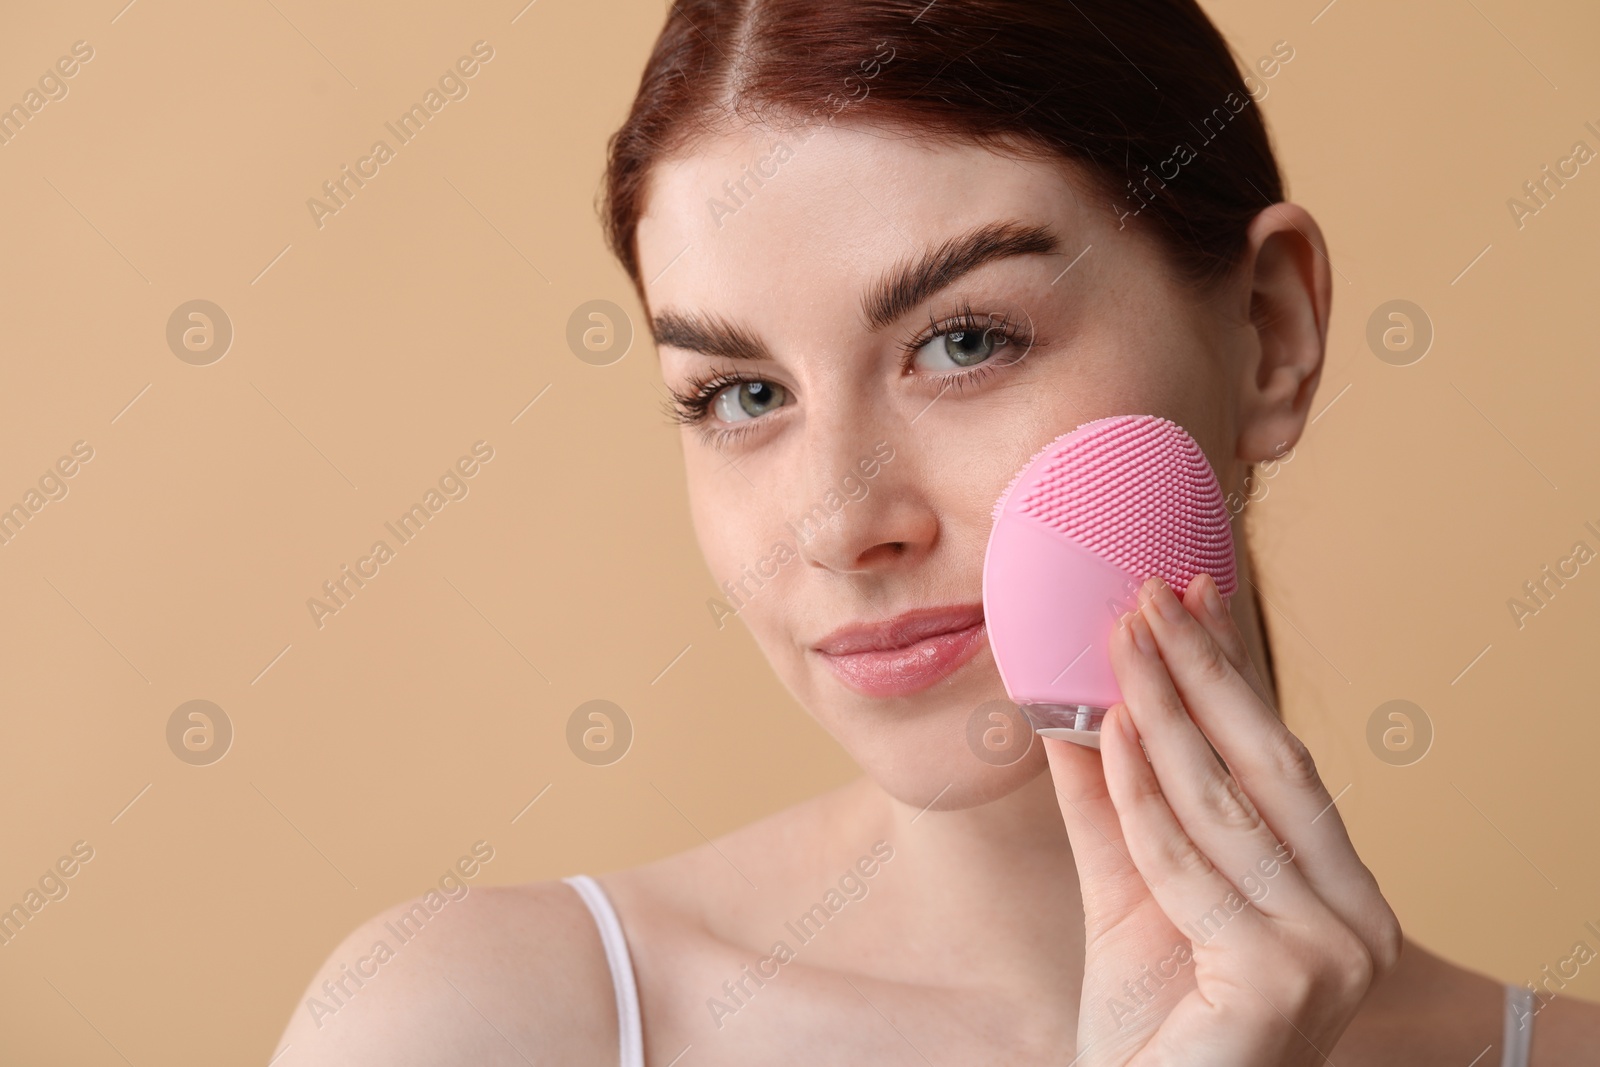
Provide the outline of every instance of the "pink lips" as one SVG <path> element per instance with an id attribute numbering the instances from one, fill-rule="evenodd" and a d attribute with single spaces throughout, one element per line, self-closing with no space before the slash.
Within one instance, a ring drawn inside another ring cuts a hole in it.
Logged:
<path id="1" fill-rule="evenodd" d="M 880 624 L 850 626 L 835 631 L 813 647 L 844 684 L 866 695 L 881 697 L 904 696 L 925 690 L 953 673 L 986 645 L 986 633 L 982 604 L 913 610 Z"/>

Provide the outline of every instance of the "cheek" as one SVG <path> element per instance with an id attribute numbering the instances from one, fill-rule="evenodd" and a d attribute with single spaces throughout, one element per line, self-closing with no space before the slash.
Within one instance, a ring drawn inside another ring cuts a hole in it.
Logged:
<path id="1" fill-rule="evenodd" d="M 1226 347 L 1230 340 L 1209 330 L 1203 322 L 1190 320 L 1151 305 L 1146 317 L 1158 325 L 1112 321 L 1091 341 L 1086 341 L 1068 388 L 1054 395 L 1044 392 L 1042 401 L 1059 434 L 1087 421 L 1123 414 L 1148 414 L 1167 418 L 1179 424 L 1199 443 L 1227 491 L 1235 450 L 1232 384 Z"/>
<path id="2" fill-rule="evenodd" d="M 737 615 L 759 637 L 772 633 L 786 602 L 779 589 L 792 586 L 803 565 L 793 536 L 786 528 L 778 494 L 751 482 L 715 455 L 710 462 L 691 457 L 688 479 L 692 520 L 701 552 L 726 610 Z"/>
<path id="3" fill-rule="evenodd" d="M 688 475 L 688 485 L 691 516 L 703 557 L 715 580 L 720 583 L 737 575 L 742 561 L 748 559 L 758 532 L 752 525 L 748 500 L 741 503 L 724 475 L 739 480 L 739 474 L 730 471 L 699 470 L 692 460 Z"/>

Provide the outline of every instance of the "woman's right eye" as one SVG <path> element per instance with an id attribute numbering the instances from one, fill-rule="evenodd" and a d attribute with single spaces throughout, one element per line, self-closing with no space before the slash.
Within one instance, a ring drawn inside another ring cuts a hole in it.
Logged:
<path id="1" fill-rule="evenodd" d="M 748 421 L 784 404 L 787 394 L 783 386 L 765 381 L 749 381 L 733 384 L 721 390 L 711 399 L 709 406 L 718 419 L 726 423 Z"/>

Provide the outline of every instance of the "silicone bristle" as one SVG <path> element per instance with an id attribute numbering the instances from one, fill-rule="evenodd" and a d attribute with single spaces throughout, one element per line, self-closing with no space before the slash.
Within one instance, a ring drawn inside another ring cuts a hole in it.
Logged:
<path id="1" fill-rule="evenodd" d="M 992 520 L 997 520 L 1002 512 L 1013 489 L 1038 459 L 1077 430 L 1073 430 L 1057 436 L 1038 450 L 1020 467 L 1007 484 L 993 506 L 991 516 Z"/>
<path id="2" fill-rule="evenodd" d="M 1220 486 L 1200 446 L 1178 424 L 1155 416 L 1133 415 L 1096 420 L 1056 438 L 1025 464 L 994 505 L 996 520 L 1016 492 L 1015 511 L 1078 543 L 1124 571 L 1140 575 L 1159 575 L 1181 594 L 1198 573 L 1211 574 L 1223 596 L 1232 596 L 1238 588 L 1230 521 Z"/>

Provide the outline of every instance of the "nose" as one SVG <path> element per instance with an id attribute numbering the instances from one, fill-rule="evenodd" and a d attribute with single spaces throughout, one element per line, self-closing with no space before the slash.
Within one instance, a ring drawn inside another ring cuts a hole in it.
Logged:
<path id="1" fill-rule="evenodd" d="M 795 538 L 800 556 L 809 566 L 840 574 L 861 574 L 911 566 L 928 556 L 939 534 L 938 516 L 917 478 L 914 462 L 886 433 L 872 434 L 870 425 L 865 433 L 816 434 L 807 443 L 807 476 L 795 483 L 807 486 L 808 495 L 801 498 L 787 530 Z"/>

